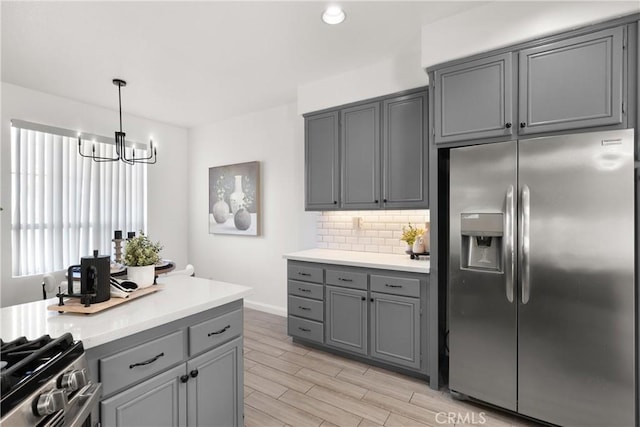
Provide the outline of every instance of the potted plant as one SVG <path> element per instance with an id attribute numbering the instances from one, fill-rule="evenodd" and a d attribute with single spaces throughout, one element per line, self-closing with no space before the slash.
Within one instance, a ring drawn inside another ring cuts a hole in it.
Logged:
<path id="1" fill-rule="evenodd" d="M 407 226 L 403 226 L 402 231 L 402 235 L 400 240 L 407 242 L 407 251 L 411 251 L 414 243 L 417 238 L 421 236 L 424 232 L 424 230 L 419 228 L 414 227 L 410 222 Z"/>
<path id="2" fill-rule="evenodd" d="M 163 246 L 158 242 L 154 243 L 141 231 L 138 235 L 127 240 L 124 251 L 124 263 L 127 267 L 127 278 L 137 284 L 139 288 L 144 288 L 152 285 L 155 280 L 155 265 L 160 259 L 160 252 Z"/>

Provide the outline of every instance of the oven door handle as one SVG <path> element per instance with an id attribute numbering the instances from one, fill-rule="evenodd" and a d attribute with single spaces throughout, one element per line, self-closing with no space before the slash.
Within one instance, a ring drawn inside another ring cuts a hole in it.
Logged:
<path id="1" fill-rule="evenodd" d="M 91 382 L 77 392 L 69 402 L 68 408 L 72 408 L 77 405 L 81 406 L 77 411 L 73 417 L 65 422 L 65 426 L 74 427 L 82 426 L 91 413 L 97 406 L 102 393 L 102 383 L 93 383 Z"/>

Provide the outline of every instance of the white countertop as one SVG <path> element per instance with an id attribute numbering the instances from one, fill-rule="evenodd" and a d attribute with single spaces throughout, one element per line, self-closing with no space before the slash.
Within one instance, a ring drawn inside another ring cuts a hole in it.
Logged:
<path id="1" fill-rule="evenodd" d="M 430 273 L 430 260 L 426 257 L 421 257 L 420 260 L 413 260 L 407 255 L 351 251 L 323 249 L 311 249 L 285 254 L 284 258 L 291 260 L 354 266 L 421 273 Z"/>
<path id="2" fill-rule="evenodd" d="M 46 334 L 56 338 L 66 332 L 70 332 L 75 340 L 82 340 L 85 349 L 93 347 L 219 306 L 242 298 L 252 293 L 252 288 L 245 286 L 180 275 L 158 278 L 159 291 L 92 315 L 68 313 L 60 314 L 56 311 L 49 311 L 46 307 L 58 302 L 57 298 L 39 301 L 2 308 L 0 312 L 0 337 L 6 341 L 23 336 L 33 339 Z"/>

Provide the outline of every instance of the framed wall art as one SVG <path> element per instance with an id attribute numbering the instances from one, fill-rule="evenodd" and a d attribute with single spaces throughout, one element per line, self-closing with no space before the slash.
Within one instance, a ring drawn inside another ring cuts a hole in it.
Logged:
<path id="1" fill-rule="evenodd" d="M 213 167 L 209 168 L 209 234 L 226 234 L 255 236 L 259 235 L 260 213 L 260 161 L 242 163 Z"/>

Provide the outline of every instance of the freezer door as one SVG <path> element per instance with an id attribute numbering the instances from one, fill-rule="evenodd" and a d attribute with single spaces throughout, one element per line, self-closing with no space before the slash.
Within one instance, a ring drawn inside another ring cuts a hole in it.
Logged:
<path id="1" fill-rule="evenodd" d="M 519 289 L 518 412 L 559 425 L 600 426 L 635 426 L 634 305 L 634 190 L 633 135 L 632 130 L 624 130 L 532 139 L 519 142 L 520 230 L 521 285 Z"/>
<path id="2" fill-rule="evenodd" d="M 516 162 L 517 146 L 515 142 L 492 144 L 452 149 L 450 153 L 450 213 L 449 308 L 450 389 L 504 408 L 516 410 L 516 302 L 514 296 L 514 219 L 517 188 L 516 177 Z"/>

